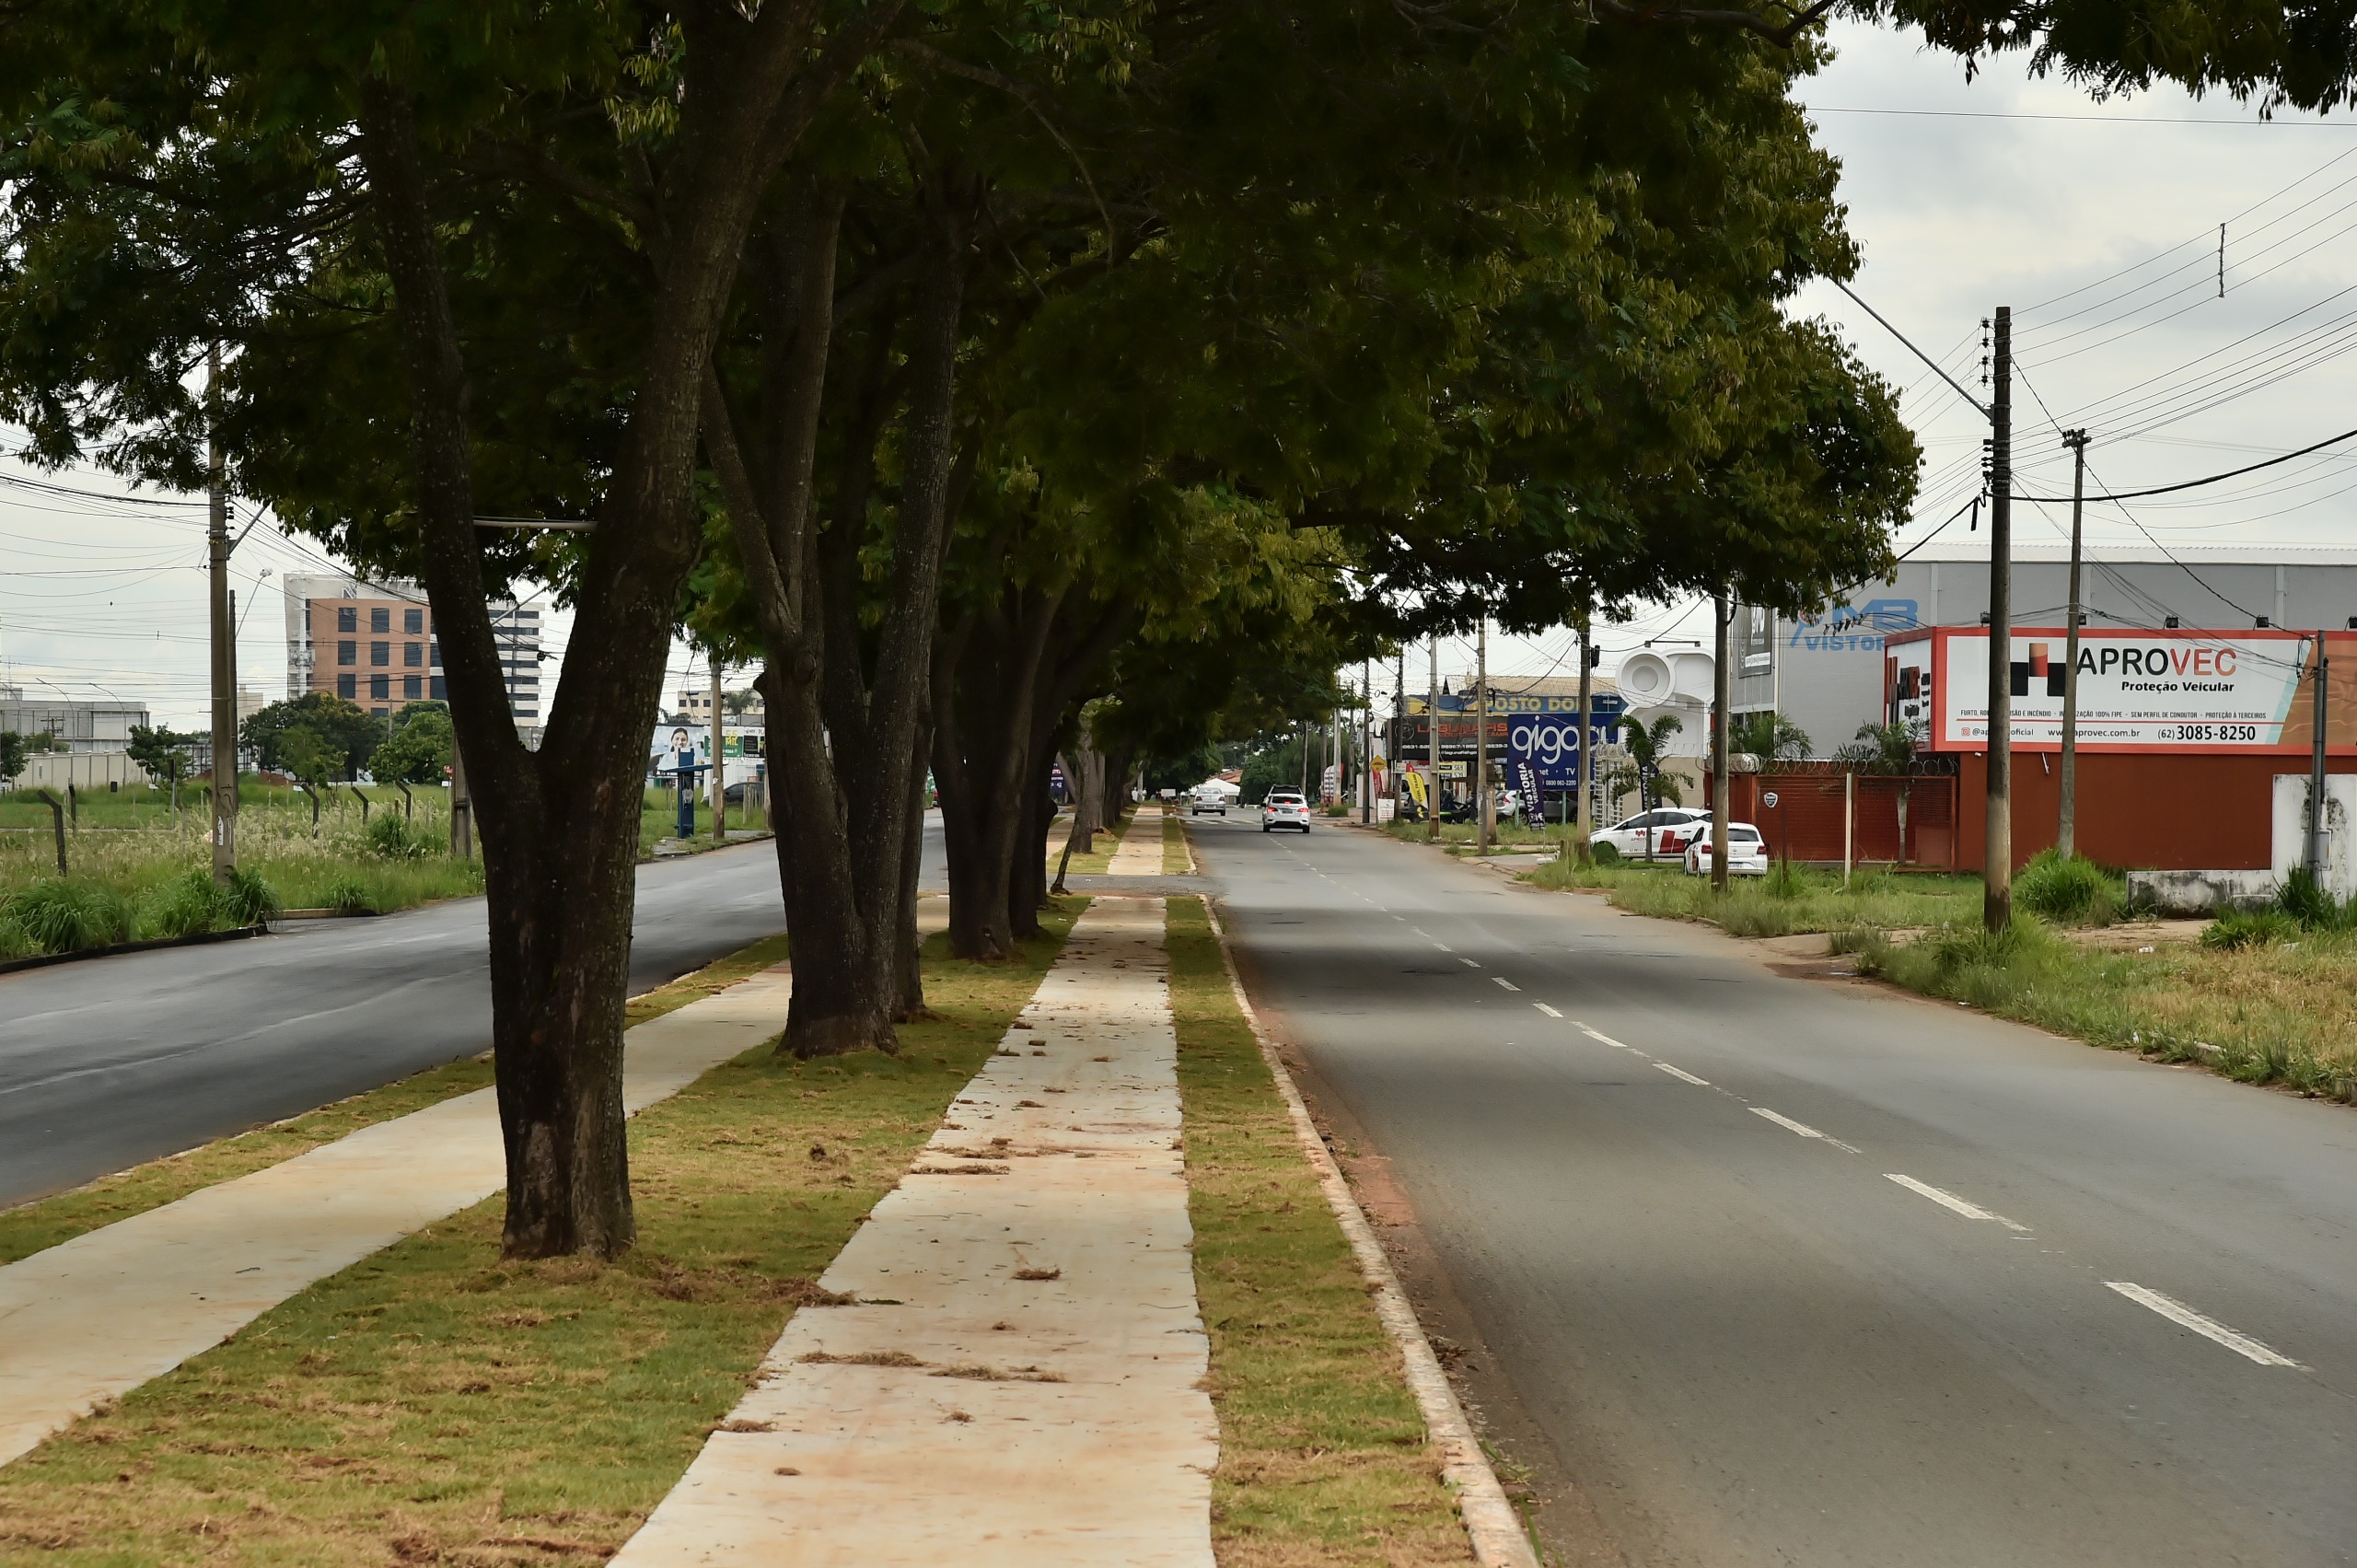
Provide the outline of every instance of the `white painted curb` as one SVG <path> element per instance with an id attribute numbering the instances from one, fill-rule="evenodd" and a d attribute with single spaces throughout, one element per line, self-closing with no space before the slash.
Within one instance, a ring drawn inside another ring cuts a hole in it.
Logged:
<path id="1" fill-rule="evenodd" d="M 1402 1353 L 1405 1373 L 1433 1439 L 1442 1450 L 1444 1476 L 1453 1490 L 1475 1554 L 1483 1568 L 1541 1568 L 1517 1513 L 1508 1501 L 1374 1232 L 1312 1121 L 1297 1087 L 1243 989 L 1216 912 L 1207 897 L 1203 901 L 1237 1004 L 1286 1102 L 1298 1138 L 1361 1267 L 1379 1318 Z"/>

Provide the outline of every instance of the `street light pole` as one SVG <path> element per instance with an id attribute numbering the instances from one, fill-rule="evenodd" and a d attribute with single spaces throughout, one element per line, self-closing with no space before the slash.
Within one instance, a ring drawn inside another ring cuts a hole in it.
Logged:
<path id="1" fill-rule="evenodd" d="M 234 677 L 235 626 L 228 584 L 229 546 L 225 452 L 219 437 L 219 351 L 217 345 L 207 351 L 208 558 L 211 643 L 212 820 L 212 877 L 216 888 L 226 888 L 236 866 L 235 831 L 238 800 Z"/>
<path id="2" fill-rule="evenodd" d="M 2083 429 L 2064 433 L 2063 440 L 2074 452 L 2074 468 L 2066 631 L 2063 714 L 2058 767 L 2059 811 L 2057 852 L 2064 860 L 2075 856 L 2077 672 L 2082 610 L 2083 504 L 2087 432 Z"/>
<path id="3" fill-rule="evenodd" d="M 2012 325 L 2010 306 L 1995 309 L 1993 328 L 1993 392 L 1991 408 L 1991 533 L 1988 722 L 1986 783 L 1984 926 L 1992 934 L 2007 927 L 2012 916 L 2011 751 L 2011 434 Z"/>

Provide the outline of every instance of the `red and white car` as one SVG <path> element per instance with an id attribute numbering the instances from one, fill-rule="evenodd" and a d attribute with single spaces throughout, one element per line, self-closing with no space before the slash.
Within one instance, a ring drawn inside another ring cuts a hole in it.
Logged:
<path id="1" fill-rule="evenodd" d="M 1746 823 L 1730 823 L 1728 829 L 1728 868 L 1730 875 L 1765 876 L 1769 869 L 1768 847 L 1757 826 Z M 1709 875 L 1713 869 L 1712 826 L 1707 819 L 1696 825 L 1684 854 L 1685 870 L 1690 875 Z"/>

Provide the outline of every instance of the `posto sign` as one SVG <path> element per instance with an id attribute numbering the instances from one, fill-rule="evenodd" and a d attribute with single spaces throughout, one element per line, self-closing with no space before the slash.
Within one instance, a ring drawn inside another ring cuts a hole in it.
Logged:
<path id="1" fill-rule="evenodd" d="M 2227 632 L 2082 628 L 2078 658 L 2078 745 L 2088 751 L 2305 752 L 2313 734 L 2308 677 L 2314 667 L 2313 636 L 2284 629 Z M 1887 669 L 1892 715 L 1902 722 L 1922 721 L 1932 750 L 1983 750 L 1988 742 L 1988 633 L 1980 628 L 1942 628 L 1891 639 Z M 2027 750 L 2058 749 L 2061 736 L 2067 638 L 2063 631 L 2024 629 L 2013 634 L 2010 671 L 2012 744 Z"/>

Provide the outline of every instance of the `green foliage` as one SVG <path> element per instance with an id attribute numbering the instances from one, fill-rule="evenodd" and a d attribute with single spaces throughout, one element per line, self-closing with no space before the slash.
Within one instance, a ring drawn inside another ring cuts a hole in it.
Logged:
<path id="1" fill-rule="evenodd" d="M 2297 939 L 2304 928 L 2299 919 L 2281 909 L 2265 909 L 2254 911 L 2230 910 L 2223 913 L 2203 929 L 2200 940 L 2204 947 L 2225 950 L 2269 947 Z"/>
<path id="2" fill-rule="evenodd" d="M 227 888 L 222 893 L 224 907 L 232 923 L 238 925 L 260 924 L 282 912 L 283 906 L 279 897 L 268 881 L 253 870 L 241 866 L 232 870 Z"/>
<path id="3" fill-rule="evenodd" d="M 1798 761 L 1809 756 L 1813 747 L 1809 736 L 1789 717 L 1771 709 L 1736 715 L 1729 726 L 1729 744 L 1732 750 L 1753 754 L 1767 761 Z"/>
<path id="4" fill-rule="evenodd" d="M 176 937 L 210 931 L 225 923 L 226 901 L 207 869 L 192 868 L 157 886 L 142 901 L 142 925 L 157 937 Z"/>
<path id="5" fill-rule="evenodd" d="M 2291 867 L 2278 889 L 2277 909 L 2304 928 L 2320 930 L 2339 929 L 2351 924 L 2352 908 L 2341 905 L 2305 865 Z"/>
<path id="6" fill-rule="evenodd" d="M 2014 902 L 2026 912 L 2059 922 L 2101 924 L 2109 923 L 2125 904 L 2125 892 L 2121 881 L 2084 857 L 2063 858 L 2056 850 L 2040 851 L 2017 875 L 2013 885 Z"/>
<path id="7" fill-rule="evenodd" d="M 326 692 L 312 691 L 294 700 L 271 703 L 246 718 L 239 731 L 241 747 L 255 754 L 261 767 L 311 782 L 351 779 L 363 771 L 386 736 L 386 726 L 355 703 Z"/>
<path id="8" fill-rule="evenodd" d="M 394 811 L 377 810 L 367 822 L 361 834 L 369 853 L 391 860 L 415 860 L 437 852 L 442 846 L 435 834 L 413 824 Z"/>
<path id="9" fill-rule="evenodd" d="M 0 787 L 6 787 L 23 772 L 29 762 L 31 749 L 27 737 L 12 730 L 0 730 Z"/>
<path id="10" fill-rule="evenodd" d="M 1608 867 L 1617 865 L 1622 858 L 1618 847 L 1608 841 L 1596 841 L 1590 847 L 1590 854 L 1594 865 L 1600 867 Z"/>
<path id="11" fill-rule="evenodd" d="M 53 878 L 27 888 L 0 905 L 0 923 L 17 927 L 36 952 L 63 953 L 133 941 L 137 914 L 129 898 L 102 886 L 79 879 Z"/>
<path id="12" fill-rule="evenodd" d="M 1788 859 L 1780 859 L 1774 863 L 1762 881 L 1762 890 L 1771 898 L 1784 900 L 1799 898 L 1808 890 L 1808 880 L 1803 872 L 1794 866 Z"/>
<path id="13" fill-rule="evenodd" d="M 392 734 L 375 748 L 366 765 L 370 775 L 378 782 L 414 784 L 440 784 L 447 776 L 455 753 L 454 730 L 446 703 L 421 702 L 407 704 L 392 717 Z"/>
<path id="14" fill-rule="evenodd" d="M 356 877 L 345 875 L 337 877 L 326 884 L 321 895 L 321 907 L 348 913 L 374 912 L 369 892 L 366 884 Z"/>
<path id="15" fill-rule="evenodd" d="M 140 765 L 149 775 L 168 784 L 187 775 L 191 749 L 203 737 L 165 727 L 134 726 L 126 750 L 131 760 Z"/>
<path id="16" fill-rule="evenodd" d="M 1889 775 L 1905 775 L 1912 770 L 1924 730 L 1920 721 L 1914 724 L 1898 723 L 1861 725 L 1853 738 L 1836 749 L 1835 760 L 1863 772 Z"/>

